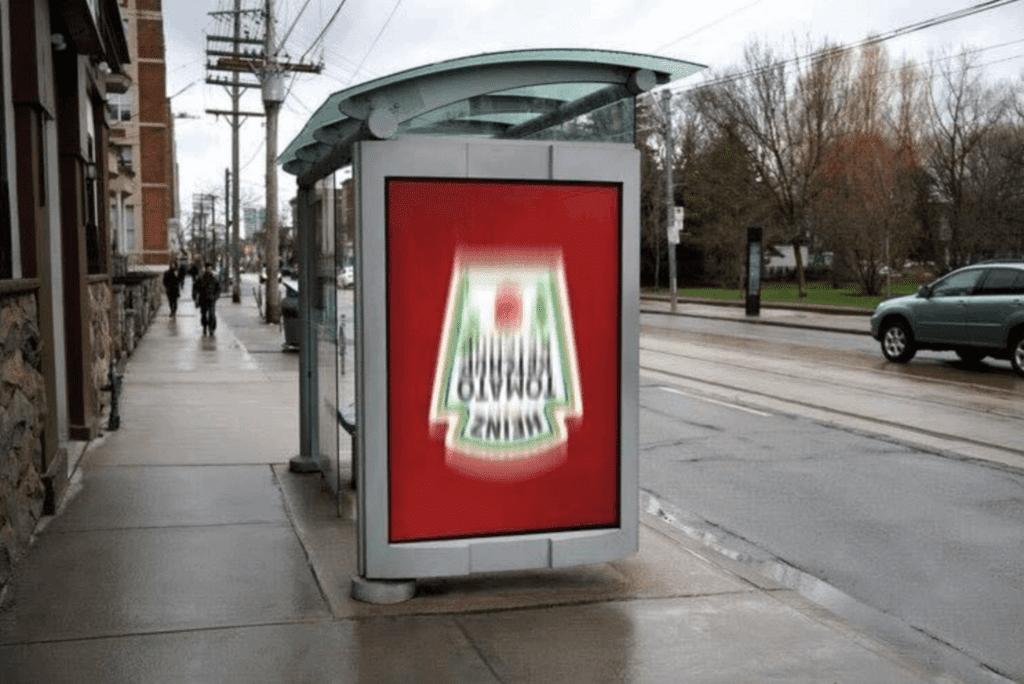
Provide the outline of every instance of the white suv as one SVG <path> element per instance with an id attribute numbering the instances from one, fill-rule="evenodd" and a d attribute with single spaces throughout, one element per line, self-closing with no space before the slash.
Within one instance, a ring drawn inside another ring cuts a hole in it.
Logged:
<path id="1" fill-rule="evenodd" d="M 880 341 L 883 354 L 890 361 L 904 363 L 910 360 L 918 349 L 953 350 L 966 362 L 977 362 L 987 356 L 1009 359 L 1015 371 L 1024 377 L 1024 262 L 1000 261 L 972 265 L 952 272 L 931 284 L 922 286 L 916 294 L 883 301 L 871 315 L 872 336 Z"/>

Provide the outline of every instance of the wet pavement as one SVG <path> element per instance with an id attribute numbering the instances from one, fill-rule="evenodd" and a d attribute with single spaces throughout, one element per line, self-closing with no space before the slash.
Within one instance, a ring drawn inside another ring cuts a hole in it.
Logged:
<path id="1" fill-rule="evenodd" d="M 348 587 L 355 570 L 355 528 L 349 500 L 339 505 L 317 476 L 290 474 L 286 462 L 298 449 L 298 355 L 280 352 L 281 331 L 259 323 L 249 295 L 237 306 L 222 298 L 216 338 L 203 337 L 195 310 L 186 298 L 173 321 L 162 310 L 127 365 L 121 429 L 91 443 L 79 463 L 71 493 L 56 517 L 45 520 L 0 609 L 0 682 L 281 682 L 546 682 L 583 681 L 648 682 L 946 682 L 954 679 L 928 670 L 910 655 L 894 651 L 780 585 L 690 539 L 653 514 L 641 513 L 640 554 L 614 562 L 558 570 L 494 573 L 419 582 L 416 598 L 394 606 L 373 606 L 351 600 Z"/>

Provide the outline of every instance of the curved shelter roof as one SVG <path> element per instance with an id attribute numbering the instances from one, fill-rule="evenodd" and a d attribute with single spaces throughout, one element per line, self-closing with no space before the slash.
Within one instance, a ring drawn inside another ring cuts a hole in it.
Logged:
<path id="1" fill-rule="evenodd" d="M 636 95 L 703 69 L 702 65 L 657 56 L 601 50 L 549 49 L 491 53 L 455 59 L 406 70 L 331 94 L 277 159 L 286 171 L 297 176 L 300 184 L 309 184 L 350 163 L 353 141 L 420 135 L 448 135 L 515 139 L 530 137 L 605 106 Z"/>

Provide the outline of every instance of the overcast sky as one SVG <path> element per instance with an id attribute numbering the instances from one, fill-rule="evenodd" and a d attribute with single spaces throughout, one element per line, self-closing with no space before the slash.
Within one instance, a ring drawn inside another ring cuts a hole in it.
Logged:
<path id="1" fill-rule="evenodd" d="M 719 0 L 715 2 L 688 2 L 681 0 L 346 0 L 322 42 L 306 59 L 325 62 L 321 75 L 301 75 L 295 80 L 280 117 L 278 151 L 285 149 L 311 115 L 331 93 L 396 71 L 466 55 L 514 49 L 575 47 L 657 54 L 723 69 L 740 62 L 744 45 L 755 38 L 784 49 L 796 38 L 801 44 L 828 39 L 843 44 L 976 5 L 983 0 L 890 0 L 884 3 L 834 2 L 830 0 Z M 223 88 L 205 84 L 206 34 L 226 34 L 208 13 L 233 7 L 233 0 L 164 0 L 168 92 L 175 114 L 198 118 L 176 118 L 176 137 L 182 213 L 188 216 L 194 192 L 224 193 L 224 171 L 231 165 L 231 128 L 225 119 L 206 114 L 206 109 L 231 109 L 231 98 Z M 1020 79 L 1024 69 L 1024 2 L 1019 2 L 889 41 L 886 45 L 893 60 L 907 56 L 926 63 L 932 50 L 967 46 L 984 49 L 976 55 L 988 78 Z M 295 60 L 308 50 L 343 0 L 275 0 L 278 38 L 296 24 L 283 49 Z M 263 119 L 250 117 L 241 128 L 242 196 L 263 205 L 265 158 Z M 259 91 L 254 88 L 241 98 L 241 110 L 263 111 Z M 295 194 L 294 178 L 280 171 L 280 204 Z M 242 0 L 242 8 L 262 6 L 264 0 Z M 700 74 L 685 83 L 700 81 Z"/>

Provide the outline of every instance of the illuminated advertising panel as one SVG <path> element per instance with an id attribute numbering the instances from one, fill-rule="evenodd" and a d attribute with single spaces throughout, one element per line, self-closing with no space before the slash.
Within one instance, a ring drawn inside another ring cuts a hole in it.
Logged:
<path id="1" fill-rule="evenodd" d="M 387 423 L 388 541 L 397 543 L 615 527 L 620 523 L 620 373 L 622 184 L 618 183 L 387 177 L 386 181 Z"/>

